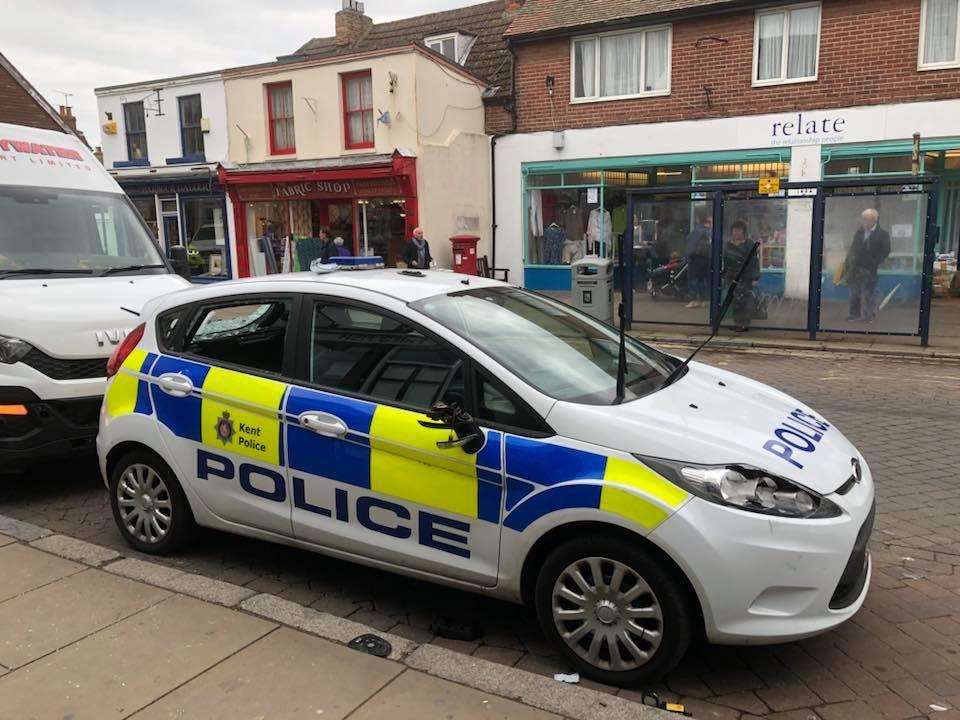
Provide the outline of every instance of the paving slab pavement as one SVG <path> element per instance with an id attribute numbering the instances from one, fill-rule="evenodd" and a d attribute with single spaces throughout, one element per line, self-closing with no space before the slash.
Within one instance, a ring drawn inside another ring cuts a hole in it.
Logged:
<path id="1" fill-rule="evenodd" d="M 0 578 L 4 579 L 0 585 L 0 602 L 55 581 L 84 569 L 82 565 L 17 544 L 8 544 L 0 549 Z"/>
<path id="2" fill-rule="evenodd" d="M 168 597 L 169 592 L 89 568 L 0 603 L 0 664 L 10 669 L 17 668 L 111 625 Z"/>
<path id="3" fill-rule="evenodd" d="M 540 698 L 526 689 L 543 678 L 444 650 L 442 655 L 420 653 L 417 670 L 411 663 L 370 656 L 340 644 L 343 629 L 326 620 L 313 630 L 332 634 L 331 640 L 276 623 L 272 618 L 222 606 L 219 602 L 241 603 L 243 596 L 223 584 L 209 601 L 183 595 L 174 588 L 188 575 L 154 570 L 143 561 L 130 572 L 150 578 L 149 583 L 97 568 L 105 554 L 93 546 L 84 548 L 85 566 L 51 553 L 76 556 L 76 545 L 66 540 L 43 544 L 47 552 L 12 541 L 0 546 L 0 573 L 6 598 L 0 601 L 0 720 L 101 720 L 133 718 L 137 720 L 208 720 L 246 718 L 281 720 L 300 718 L 423 720 L 560 720 L 565 717 L 617 719 L 623 714 L 603 715 L 606 705 L 593 690 L 558 685 L 559 698 Z M 640 720 L 665 720 L 666 714 L 636 704 L 628 717 Z M 543 709 L 551 704 L 562 709 L 567 702 L 572 710 L 559 715 Z M 478 672 L 487 677 L 475 687 L 467 686 Z M 448 666 L 462 663 L 473 669 L 463 674 Z M 374 630 L 351 621 L 350 631 Z M 187 591 L 209 592 L 189 585 Z"/>

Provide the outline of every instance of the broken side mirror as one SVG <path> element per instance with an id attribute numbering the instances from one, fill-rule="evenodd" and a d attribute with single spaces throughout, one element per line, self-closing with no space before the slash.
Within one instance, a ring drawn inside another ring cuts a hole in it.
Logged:
<path id="1" fill-rule="evenodd" d="M 484 445 L 484 436 L 482 430 L 472 417 L 467 413 L 456 403 L 447 404 L 441 401 L 434 404 L 426 414 L 431 421 L 418 421 L 421 426 L 433 429 L 444 429 L 451 430 L 456 438 L 437 442 L 437 447 L 441 449 L 448 449 L 459 448 L 469 454 L 477 454 Z"/>

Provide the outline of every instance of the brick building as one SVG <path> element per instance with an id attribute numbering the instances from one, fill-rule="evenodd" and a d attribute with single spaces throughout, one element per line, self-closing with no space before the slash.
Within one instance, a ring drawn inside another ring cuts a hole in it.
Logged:
<path id="1" fill-rule="evenodd" d="M 569 260 L 586 251 L 609 255 L 626 226 L 626 192 L 634 187 L 703 185 L 753 179 L 772 171 L 794 182 L 911 172 L 912 134 L 922 134 L 922 170 L 942 178 L 939 207 L 940 251 L 956 251 L 960 226 L 960 36 L 958 0 L 825 0 L 799 3 L 734 0 L 527 0 L 504 34 L 514 54 L 515 133 L 498 139 L 496 147 L 496 260 L 536 289 L 569 288 Z M 922 238 L 899 222 L 889 269 L 916 265 L 922 254 Z M 764 272 L 784 274 L 789 239 L 770 240 Z M 656 233 L 656 219 L 634 217 L 637 238 L 647 228 Z M 553 221 L 563 233 L 545 243 L 545 230 Z M 681 252 L 682 232 L 660 253 Z"/>
<path id="2" fill-rule="evenodd" d="M 0 54 L 0 122 L 65 132 L 75 131 L 75 127 L 70 128 L 57 112 L 15 67 L 9 61 L 6 57 Z"/>

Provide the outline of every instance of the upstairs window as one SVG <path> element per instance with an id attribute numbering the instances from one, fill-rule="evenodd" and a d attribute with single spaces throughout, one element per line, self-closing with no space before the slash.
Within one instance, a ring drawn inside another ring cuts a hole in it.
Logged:
<path id="1" fill-rule="evenodd" d="M 374 144 L 374 125 L 372 95 L 372 75 L 370 70 L 342 75 L 342 84 L 344 119 L 345 145 L 347 149 L 372 148 Z"/>
<path id="2" fill-rule="evenodd" d="M 285 82 L 266 85 L 267 97 L 270 149 L 271 155 L 290 154 L 295 153 L 294 120 L 292 82 Z"/>
<path id="3" fill-rule="evenodd" d="M 202 111 L 201 106 L 201 98 L 200 94 L 178 97 L 182 151 L 183 157 L 204 156 L 204 142 L 201 124 Z"/>
<path id="4" fill-rule="evenodd" d="M 575 38 L 571 50 L 572 82 L 572 101 L 583 101 L 670 94 L 671 29 L 669 25 L 636 31 L 605 34 Z"/>
<path id="5" fill-rule="evenodd" d="M 922 0 L 922 11 L 919 65 L 920 69 L 934 69 L 960 66 L 960 0 Z"/>
<path id="6" fill-rule="evenodd" d="M 425 38 L 424 42 L 428 48 L 459 64 L 464 64 L 476 39 L 474 35 L 457 32 L 453 32 Z"/>
<path id="7" fill-rule="evenodd" d="M 447 35 L 437 36 L 429 38 L 425 41 L 428 48 L 437 52 L 451 60 L 457 62 L 458 58 L 457 49 L 457 34 L 449 34 Z"/>
<path id="8" fill-rule="evenodd" d="M 133 103 L 125 103 L 123 107 L 128 159 L 130 161 L 147 160 L 148 157 L 144 107 L 143 102 L 135 102 Z"/>
<path id="9" fill-rule="evenodd" d="M 755 29 L 753 85 L 762 85 L 809 81 L 817 78 L 820 28 L 820 4 L 816 3 L 760 12 L 756 16 Z"/>

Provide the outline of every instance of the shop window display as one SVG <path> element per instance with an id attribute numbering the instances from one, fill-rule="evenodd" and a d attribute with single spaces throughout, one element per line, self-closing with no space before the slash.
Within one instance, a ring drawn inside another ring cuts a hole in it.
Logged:
<path id="1" fill-rule="evenodd" d="M 139 213 L 148 227 L 155 241 L 159 238 L 159 230 L 157 212 L 156 199 L 153 194 L 148 196 L 136 196 L 131 199 Z"/>
<path id="2" fill-rule="evenodd" d="M 250 255 L 252 262 L 252 274 L 258 276 L 275 273 L 279 270 L 289 238 L 289 222 L 286 204 L 282 202 L 255 202 L 248 205 L 248 227 L 250 250 Z"/>
<path id="3" fill-rule="evenodd" d="M 405 244 L 405 227 L 406 209 L 404 200 L 390 199 L 376 199 L 362 202 L 361 212 L 365 212 L 366 250 L 369 254 L 382 256 L 386 264 L 391 267 L 396 265 L 396 261 L 402 254 Z"/>

